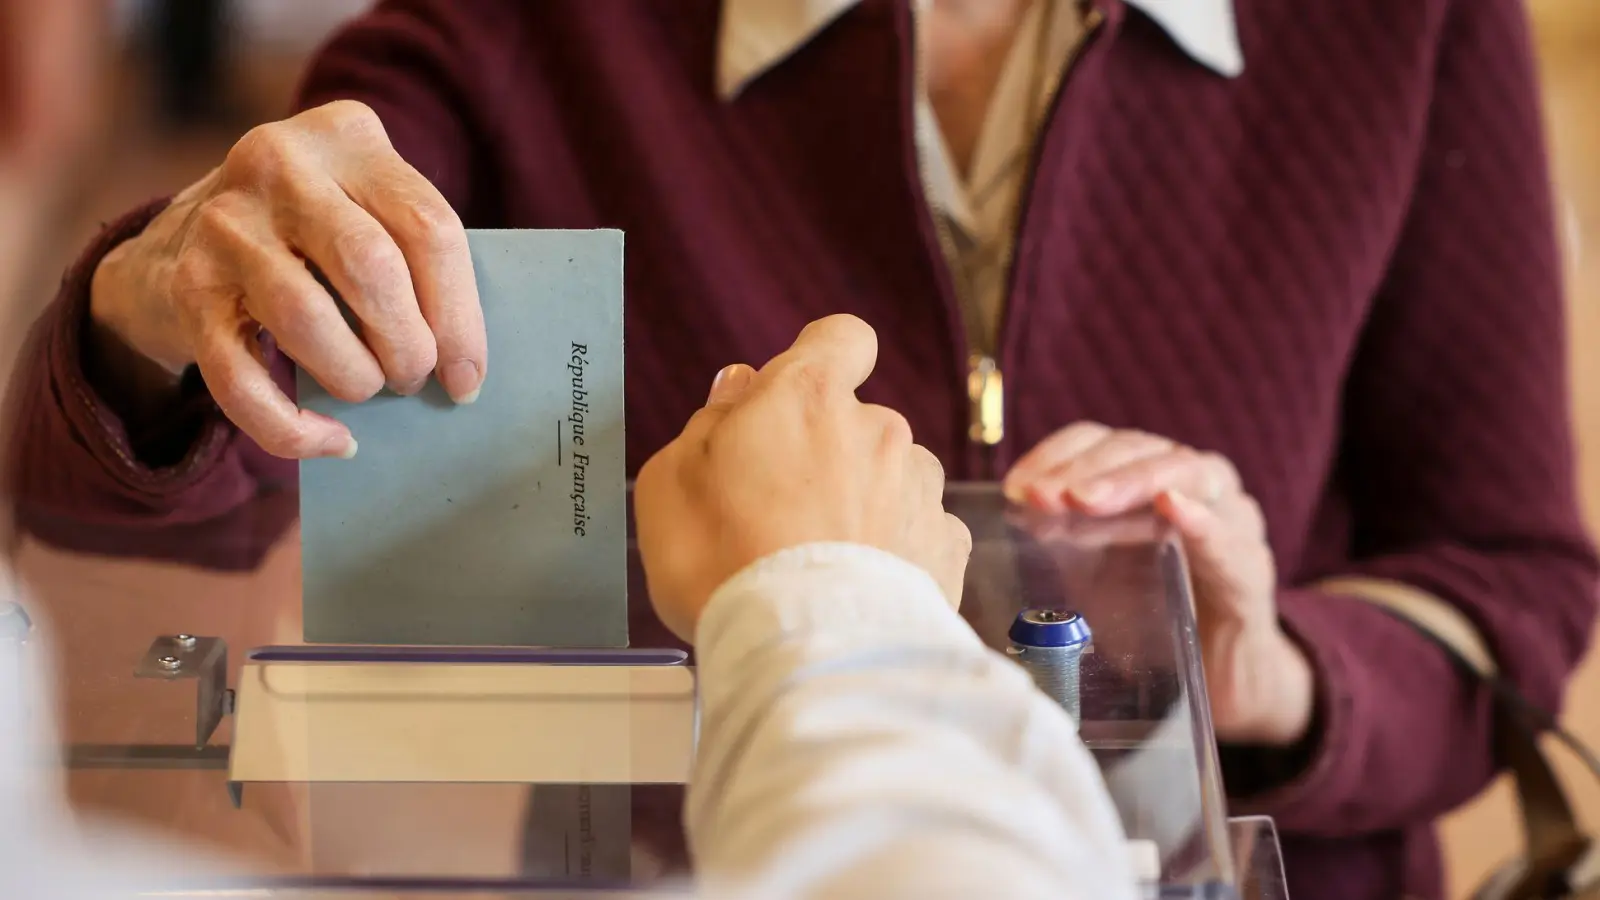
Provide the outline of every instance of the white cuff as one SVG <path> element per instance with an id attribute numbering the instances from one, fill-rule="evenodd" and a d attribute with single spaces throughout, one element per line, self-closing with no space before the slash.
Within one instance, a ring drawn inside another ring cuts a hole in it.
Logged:
<path id="1" fill-rule="evenodd" d="M 877 645 L 979 648 L 982 643 L 947 601 L 936 581 L 924 570 L 892 554 L 869 546 L 843 543 L 814 543 L 786 549 L 751 564 L 724 583 L 712 596 L 700 617 L 695 640 L 697 663 L 703 672 L 702 685 L 728 683 L 715 673 L 737 667 L 752 654 L 786 643 L 804 644 L 794 663 L 810 663 Z"/>

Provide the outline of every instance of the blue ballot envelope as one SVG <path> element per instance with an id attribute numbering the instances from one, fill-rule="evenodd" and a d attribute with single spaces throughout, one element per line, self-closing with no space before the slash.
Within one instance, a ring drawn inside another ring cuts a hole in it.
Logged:
<path id="1" fill-rule="evenodd" d="M 621 647 L 627 644 L 623 348 L 623 234 L 615 230 L 559 231 L 469 231 L 469 243 L 489 338 L 489 372 L 474 404 L 457 407 L 434 380 L 416 397 L 385 394 L 358 405 L 335 399 L 303 371 L 297 380 L 300 404 L 348 424 L 360 447 L 354 460 L 318 459 L 300 464 L 305 638 L 313 642 L 381 644 Z"/>

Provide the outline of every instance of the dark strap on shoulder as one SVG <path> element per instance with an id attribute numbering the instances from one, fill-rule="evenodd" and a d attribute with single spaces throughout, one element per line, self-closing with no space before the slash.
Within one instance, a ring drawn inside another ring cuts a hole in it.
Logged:
<path id="1" fill-rule="evenodd" d="M 1554 715 L 1533 705 L 1498 669 L 1492 654 L 1475 627 L 1456 607 L 1402 583 L 1360 581 L 1331 581 L 1322 586 L 1327 590 L 1373 603 L 1411 625 L 1443 651 L 1464 676 L 1482 684 L 1492 695 L 1496 751 L 1514 776 L 1527 854 L 1499 871 L 1473 894 L 1474 900 L 1600 900 L 1600 846 L 1581 831 L 1569 801 L 1539 742 L 1546 733 L 1562 738 L 1593 769 L 1600 769 L 1590 752 L 1559 727 Z"/>

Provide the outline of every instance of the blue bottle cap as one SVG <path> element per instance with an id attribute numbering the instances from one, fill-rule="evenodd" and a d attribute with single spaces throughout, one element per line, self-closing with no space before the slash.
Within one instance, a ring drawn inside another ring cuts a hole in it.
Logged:
<path id="1" fill-rule="evenodd" d="M 1035 608 L 1023 610 L 1016 618 L 1009 631 L 1009 638 L 1015 644 L 1021 647 L 1064 648 L 1087 645 L 1092 635 L 1087 623 L 1080 615 L 1071 611 Z"/>

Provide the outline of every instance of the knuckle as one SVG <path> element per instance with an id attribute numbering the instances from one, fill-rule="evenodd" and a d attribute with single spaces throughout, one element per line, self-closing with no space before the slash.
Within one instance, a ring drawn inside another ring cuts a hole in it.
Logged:
<path id="1" fill-rule="evenodd" d="M 299 459 L 313 456 L 318 450 L 310 434 L 301 428 L 290 427 L 262 429 L 262 433 L 252 436 L 265 451 L 274 456 L 289 459 Z"/>
<path id="2" fill-rule="evenodd" d="M 324 386 L 331 395 L 346 402 L 355 403 L 365 402 L 378 394 L 385 384 L 382 372 L 371 366 L 351 366 L 350 370 L 329 378 Z"/>
<path id="3" fill-rule="evenodd" d="M 317 129 L 335 134 L 343 138 L 355 139 L 382 138 L 387 144 L 387 138 L 380 117 L 370 106 L 360 101 L 351 99 L 340 99 L 312 109 L 303 114 Z"/>
<path id="4" fill-rule="evenodd" d="M 918 444 L 913 447 L 912 451 L 917 458 L 920 465 L 926 470 L 929 478 L 934 480 L 941 485 L 945 478 L 945 470 L 943 464 L 933 452 L 924 446 Z"/>
<path id="5" fill-rule="evenodd" d="M 266 123 L 253 128 L 237 141 L 227 154 L 222 168 L 229 182 L 252 182 L 293 167 L 301 140 L 298 130 L 292 121 Z"/>
<path id="6" fill-rule="evenodd" d="M 441 199 L 425 198 L 404 205 L 398 213 L 397 229 L 406 235 L 416 246 L 419 252 L 431 256 L 444 256 L 465 252 L 465 233 L 461 219 L 452 207 Z"/>
<path id="7" fill-rule="evenodd" d="M 232 194 L 224 192 L 209 198 L 200 204 L 194 213 L 191 229 L 195 242 L 204 245 L 236 242 L 242 238 L 244 218 L 249 214 L 242 199 Z"/>
<path id="8" fill-rule="evenodd" d="M 964 557 L 970 555 L 973 545 L 973 539 L 970 529 L 964 521 L 954 514 L 947 512 L 945 514 L 946 524 L 952 540 L 960 555 Z"/>
<path id="9" fill-rule="evenodd" d="M 697 443 L 704 449 L 708 449 L 711 442 L 721 439 L 722 430 L 719 426 L 724 418 L 718 411 L 710 407 L 702 407 L 694 412 L 686 423 L 684 428 L 669 447 L 683 443 Z"/>
<path id="10" fill-rule="evenodd" d="M 826 336 L 826 340 L 854 347 L 875 347 L 877 343 L 876 331 L 866 321 L 855 315 L 846 313 L 837 313 L 812 322 L 803 330 Z"/>
<path id="11" fill-rule="evenodd" d="M 1258 530 L 1264 530 L 1266 522 L 1264 510 L 1256 499 L 1249 495 L 1243 495 L 1240 501 L 1244 516 Z"/>
<path id="12" fill-rule="evenodd" d="M 220 272 L 216 262 L 204 251 L 192 248 L 181 251 L 174 263 L 170 282 L 167 287 L 167 307 L 175 316 L 182 329 L 190 333 L 197 333 L 208 327 L 206 323 L 218 320 L 218 312 L 227 313 L 223 305 L 230 302 L 237 305 L 241 295 L 228 278 Z"/>
<path id="13" fill-rule="evenodd" d="M 275 419 L 260 426 L 258 435 L 252 435 L 263 448 L 273 455 L 285 458 L 307 458 L 317 455 L 321 449 L 313 432 L 296 418 L 279 421 Z"/>
<path id="14" fill-rule="evenodd" d="M 270 401 L 241 378 L 222 347 L 221 339 L 213 332 L 196 341 L 196 359 L 211 394 L 230 419 L 265 451 L 273 456 L 290 459 L 307 457 L 315 451 L 310 435 L 302 428 L 287 424 L 257 422 L 259 409 L 270 405 Z"/>
<path id="15" fill-rule="evenodd" d="M 382 229 L 375 226 L 357 225 L 345 228 L 333 237 L 330 248 L 333 263 L 356 289 L 362 293 L 366 302 L 382 307 L 397 305 L 401 286 L 410 279 L 403 255 Z"/>
<path id="16" fill-rule="evenodd" d="M 668 466 L 664 459 L 672 446 L 671 444 L 651 456 L 640 468 L 635 478 L 633 494 L 634 504 L 634 522 L 648 521 L 648 512 L 653 505 L 658 486 L 665 483 L 664 469 Z"/>
<path id="17" fill-rule="evenodd" d="M 1209 452 L 1202 454 L 1203 459 L 1227 480 L 1230 485 L 1237 485 L 1241 483 L 1241 476 L 1235 464 L 1227 457 L 1219 453 Z"/>
<path id="18" fill-rule="evenodd" d="M 636 490 L 636 496 L 639 488 L 653 486 L 655 482 L 661 479 L 664 470 L 668 465 L 667 459 L 674 447 L 682 437 L 680 436 L 650 456 L 640 468 L 635 478 Z"/>
<path id="19" fill-rule="evenodd" d="M 911 427 L 907 419 L 900 412 L 884 407 L 873 407 L 883 433 L 882 441 L 887 450 L 902 450 L 913 448 L 912 452 L 920 450 L 929 457 L 933 455 L 924 449 L 913 444 Z M 935 458 L 932 463 L 939 465 Z"/>
<path id="20" fill-rule="evenodd" d="M 194 337 L 195 361 L 209 392 L 223 409 L 231 409 L 246 398 L 238 385 L 233 368 L 225 354 L 221 352 L 220 342 L 214 329 L 202 328 Z"/>
<path id="21" fill-rule="evenodd" d="M 834 379 L 833 375 L 827 368 L 807 360 L 800 360 L 786 367 L 782 374 L 782 380 L 791 385 L 809 403 L 820 402 L 830 394 Z"/>
<path id="22" fill-rule="evenodd" d="M 282 341 L 297 341 L 312 337 L 305 333 L 311 324 L 310 306 L 312 299 L 292 280 L 280 278 L 265 278 L 250 287 L 248 302 L 251 311 L 266 314 L 257 316 L 264 324 L 281 332 L 277 337 Z"/>
<path id="23" fill-rule="evenodd" d="M 1177 446 L 1170 451 L 1170 457 L 1178 469 L 1187 470 L 1203 469 L 1207 467 L 1207 462 L 1203 454 L 1189 447 L 1183 446 Z"/>
<path id="24" fill-rule="evenodd" d="M 209 259 L 203 251 L 191 247 L 180 251 L 174 263 L 171 284 L 171 293 L 173 301 L 181 307 L 188 307 L 196 301 L 201 293 L 211 286 L 213 268 Z"/>
<path id="25" fill-rule="evenodd" d="M 400 386 L 415 385 L 425 380 L 437 364 L 437 345 L 430 341 L 410 340 L 402 340 L 387 355 L 383 363 L 385 372 L 390 382 Z"/>

